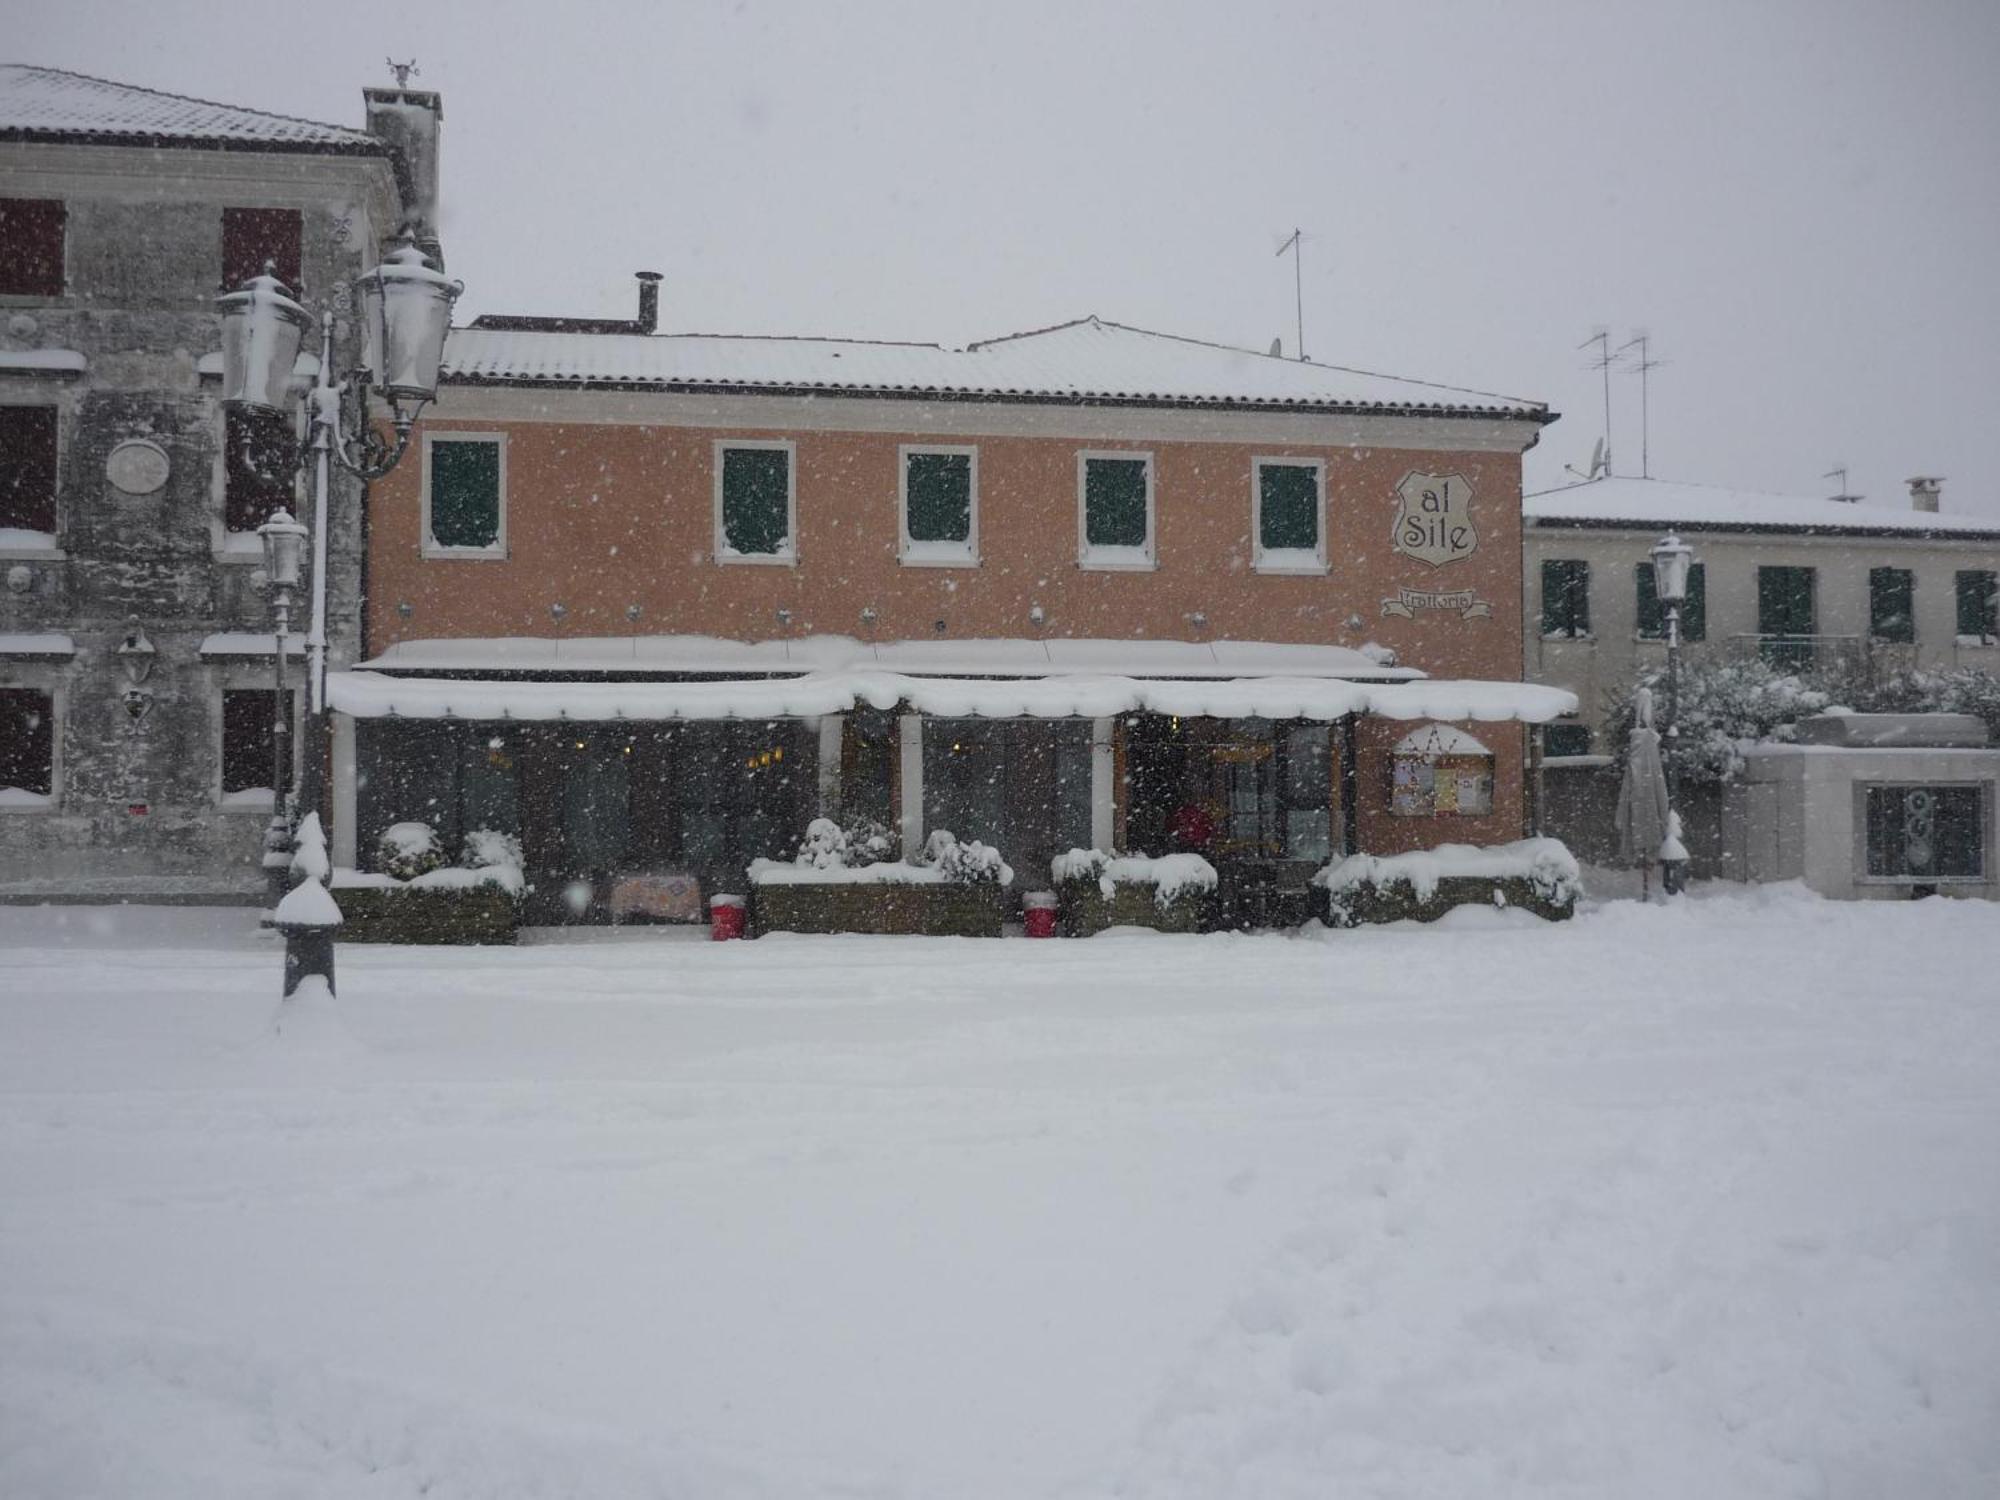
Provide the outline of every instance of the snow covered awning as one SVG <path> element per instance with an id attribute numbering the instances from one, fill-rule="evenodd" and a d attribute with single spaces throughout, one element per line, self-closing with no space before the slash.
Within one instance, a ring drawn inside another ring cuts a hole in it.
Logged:
<path id="1" fill-rule="evenodd" d="M 275 650 L 275 633 L 222 632 L 208 635 L 200 642 L 199 653 L 202 658 L 271 657 Z M 294 633 L 287 635 L 286 654 L 288 658 L 305 655 L 305 642 L 302 635 Z"/>
<path id="2" fill-rule="evenodd" d="M 1362 682 L 1343 679 L 1270 676 L 1203 680 L 1138 679 L 1126 676 L 1060 675 L 1034 679 L 923 677 L 879 671 L 816 672 L 789 678 L 693 682 L 494 682 L 394 677 L 366 670 L 329 673 L 328 696 L 332 709 L 357 717 L 610 721 L 812 718 L 866 706 L 886 711 L 902 707 L 934 717 L 1023 718 L 1095 718 L 1137 712 L 1194 717 L 1336 720 L 1355 713 L 1399 719 L 1547 722 L 1579 708 L 1574 693 L 1528 683 L 1475 681 Z"/>
<path id="3" fill-rule="evenodd" d="M 0 633 L 0 656 L 17 657 L 69 658 L 77 654 L 73 637 L 64 633 L 47 632 L 43 633 Z"/>
<path id="4" fill-rule="evenodd" d="M 905 640 L 870 644 L 842 634 L 750 642 L 696 635 L 563 638 L 531 637 L 422 639 L 397 643 L 361 667 L 388 672 L 527 671 L 718 674 L 874 670 L 915 675 L 1034 677 L 1062 674 L 1204 678 L 1275 676 L 1410 680 L 1424 676 L 1418 670 L 1394 665 L 1392 654 L 1378 648 L 1252 641 L 1189 642 L 1168 640 L 1060 639 Z"/>
<path id="5" fill-rule="evenodd" d="M 78 351 L 59 348 L 41 348 L 22 350 L 0 350 L 0 374 L 80 376 L 88 371 L 87 356 Z"/>

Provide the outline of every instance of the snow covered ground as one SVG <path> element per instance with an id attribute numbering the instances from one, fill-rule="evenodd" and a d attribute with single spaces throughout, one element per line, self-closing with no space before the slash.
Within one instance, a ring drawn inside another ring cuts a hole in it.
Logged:
<path id="1" fill-rule="evenodd" d="M 1992 1497 L 2000 1480 L 2000 910 L 1983 904 L 1835 905 L 1779 889 L 1652 909 L 1616 902 L 1555 928 L 1516 914 L 1465 912 L 1438 928 L 1284 937 L 1109 937 L 1085 943 L 775 938 L 752 944 L 641 942 L 488 951 L 344 948 L 337 1034 L 271 1037 L 277 954 L 242 912 L 0 908 L 0 1495 L 36 1497 L 1006 1497 L 1702 1497 Z"/>

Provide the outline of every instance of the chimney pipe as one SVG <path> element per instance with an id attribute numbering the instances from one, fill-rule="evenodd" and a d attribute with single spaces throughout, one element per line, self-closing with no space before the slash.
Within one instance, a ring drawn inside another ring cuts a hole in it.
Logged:
<path id="1" fill-rule="evenodd" d="M 367 132 L 393 148 L 401 165 L 396 176 L 404 196 L 402 227 L 409 227 L 419 247 L 441 268 L 443 263 L 438 236 L 438 210 L 441 98 L 437 92 L 399 87 L 363 87 Z"/>
<path id="2" fill-rule="evenodd" d="M 1918 512 L 1935 513 L 1939 511 L 1942 476 L 1912 476 L 1907 480 L 1913 509 Z"/>
<path id="3" fill-rule="evenodd" d="M 650 334 L 656 331 L 658 321 L 659 289 L 663 274 L 653 271 L 640 271 L 635 273 L 639 282 L 639 302 L 634 331 L 643 334 Z"/>

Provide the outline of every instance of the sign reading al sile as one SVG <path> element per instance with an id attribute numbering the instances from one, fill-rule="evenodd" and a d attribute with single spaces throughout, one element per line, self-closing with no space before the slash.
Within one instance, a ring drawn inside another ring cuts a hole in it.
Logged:
<path id="1" fill-rule="evenodd" d="M 1469 513 L 1473 493 L 1469 482 L 1460 474 L 1440 476 L 1414 472 L 1405 476 L 1397 487 L 1399 504 L 1393 527 L 1394 550 L 1436 567 L 1471 556 L 1478 546 L 1478 533 Z"/>

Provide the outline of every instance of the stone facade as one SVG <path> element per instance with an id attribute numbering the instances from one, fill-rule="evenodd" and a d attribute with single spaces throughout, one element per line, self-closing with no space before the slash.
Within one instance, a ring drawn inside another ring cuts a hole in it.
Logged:
<path id="1" fill-rule="evenodd" d="M 348 362 L 358 343 L 346 319 L 348 280 L 372 264 L 404 213 L 391 156 L 173 143 L 101 144 L 20 134 L 0 144 L 0 199 L 60 200 L 65 209 L 61 294 L 0 296 L 0 405 L 53 407 L 58 415 L 56 527 L 51 538 L 10 534 L 0 556 L 0 634 L 16 648 L 0 655 L 0 686 L 49 692 L 54 710 L 54 784 L 45 803 L 0 806 L 0 892 L 246 898 L 258 890 L 260 835 L 270 799 L 221 793 L 222 692 L 271 683 L 270 622 L 255 534 L 225 531 L 218 316 L 226 208 L 298 212 L 302 301 L 337 313 L 336 357 Z M 359 654 L 362 521 L 359 484 L 341 480 L 331 498 L 329 630 L 334 662 Z M 115 449 L 137 442 L 154 445 L 153 473 L 116 485 L 106 471 Z M 119 652 L 136 633 L 152 652 Z"/>

